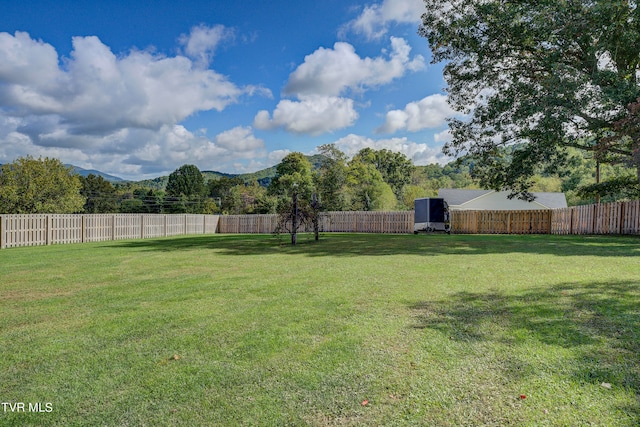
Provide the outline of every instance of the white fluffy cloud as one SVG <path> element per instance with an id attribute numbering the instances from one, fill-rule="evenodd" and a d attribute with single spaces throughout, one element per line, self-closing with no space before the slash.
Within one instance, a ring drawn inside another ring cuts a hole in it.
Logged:
<path id="1" fill-rule="evenodd" d="M 268 156 L 268 160 L 271 165 L 274 165 L 280 163 L 282 159 L 292 152 L 291 151 L 287 149 L 283 149 L 279 150 L 276 150 L 271 152 Z"/>
<path id="2" fill-rule="evenodd" d="M 371 39 L 378 38 L 386 34 L 391 23 L 412 24 L 416 24 L 420 22 L 421 16 L 425 11 L 425 5 L 423 0 L 383 0 L 382 3 L 366 6 L 363 11 L 358 17 L 345 25 L 342 31 L 351 30 L 357 33 L 362 34 Z"/>
<path id="3" fill-rule="evenodd" d="M 305 134 L 318 135 L 351 126 L 358 119 L 358 114 L 355 110 L 353 100 L 341 97 L 325 96 L 302 96 L 300 101 L 280 100 L 272 116 L 265 110 L 260 111 L 255 117 L 254 126 L 259 129 L 266 130 L 282 127 L 288 131 L 299 134 Z"/>
<path id="4" fill-rule="evenodd" d="M 220 43 L 225 40 L 233 37 L 234 33 L 233 30 L 227 28 L 222 25 L 218 25 L 211 27 L 201 25 L 191 29 L 190 35 L 181 35 L 180 42 L 184 47 L 186 55 L 195 60 L 200 65 L 209 65 L 213 57 L 215 50 Z"/>
<path id="5" fill-rule="evenodd" d="M 425 144 L 421 144 L 410 141 L 405 137 L 401 138 L 382 139 L 376 140 L 358 135 L 351 134 L 336 141 L 335 142 L 336 146 L 348 156 L 351 157 L 359 152 L 362 148 L 370 148 L 376 150 L 387 149 L 391 151 L 402 153 L 412 160 L 415 165 L 424 165 L 436 163 L 445 164 L 451 160 L 438 149 L 431 148 Z"/>
<path id="6" fill-rule="evenodd" d="M 245 153 L 263 149 L 264 147 L 264 141 L 254 136 L 251 127 L 237 127 L 230 130 L 225 131 L 216 136 L 215 143 L 219 146 L 227 150 L 237 152 Z"/>
<path id="7" fill-rule="evenodd" d="M 191 60 L 181 56 L 169 58 L 142 51 L 134 51 L 123 57 L 117 57 L 96 37 L 74 37 L 71 57 L 63 60 L 64 68 L 59 67 L 57 54 L 51 45 L 32 40 L 27 33 L 6 34 L 0 33 L 0 79 L 4 84 L 0 86 L 0 104 L 10 115 L 22 117 L 26 122 L 40 120 L 44 117 L 58 128 L 62 128 L 73 134 L 99 134 L 106 135 L 124 128 L 157 128 L 168 123 L 177 123 L 197 111 L 220 110 L 237 101 L 243 90 L 213 70 L 194 68 Z"/>
<path id="8" fill-rule="evenodd" d="M 297 98 L 297 100 L 284 99 L 280 101 L 272 114 L 265 110 L 260 111 L 255 117 L 254 126 L 259 129 L 283 128 L 293 133 L 318 135 L 349 127 L 360 117 L 354 107 L 354 101 L 341 95 L 348 91 L 358 92 L 385 84 L 403 76 L 408 71 L 415 71 L 424 68 L 424 58 L 420 55 L 410 58 L 411 48 L 404 39 L 391 37 L 391 50 L 388 55 L 375 58 L 360 58 L 352 45 L 342 42 L 335 43 L 332 49 L 320 48 L 313 53 L 305 57 L 305 61 L 291 74 L 284 90 L 285 94 Z"/>
<path id="9" fill-rule="evenodd" d="M 247 164 L 267 155 L 264 140 L 255 137 L 250 127 L 239 127 L 224 131 L 212 138 L 208 138 L 200 132 L 192 132 L 181 125 L 164 125 L 159 130 L 143 129 L 124 129 L 108 136 L 78 137 L 85 141 L 89 138 L 91 142 L 80 147 L 62 146 L 58 141 L 54 141 L 55 135 L 48 136 L 48 145 L 36 147 L 39 155 L 64 159 L 64 161 L 88 168 L 95 168 L 108 171 L 126 179 L 138 179 L 157 176 L 171 171 L 183 164 L 194 164 L 202 169 L 231 170 L 247 170 Z M 0 158 L 5 157 L 11 159 L 35 151 L 36 148 L 28 137 L 18 132 L 13 132 L 2 137 L 6 144 L 0 144 Z M 64 141 L 68 140 L 70 136 L 64 135 Z"/>
<path id="10" fill-rule="evenodd" d="M 185 161 L 229 160 L 231 152 L 236 160 L 264 153 L 264 143 L 253 136 L 250 128 L 235 128 L 221 134 L 213 141 L 190 132 L 178 123 L 195 113 L 210 110 L 221 111 L 244 95 L 259 92 L 255 87 L 240 88 L 226 77 L 206 67 L 216 46 L 226 37 L 227 31 L 222 27 L 210 28 L 199 26 L 181 39 L 188 57 L 180 55 L 172 57 L 136 50 L 118 57 L 96 37 L 73 37 L 73 51 L 68 58 L 60 58 L 54 47 L 23 32 L 0 33 L 0 142 L 0 157 L 10 160 L 16 156 L 37 152 L 87 166 L 98 165 L 103 168 L 113 165 L 109 170 L 124 176 L 170 170 Z"/>
<path id="11" fill-rule="evenodd" d="M 126 164 L 143 166 L 137 173 L 150 174 L 176 169 L 176 165 L 189 163 L 197 165 L 202 168 L 211 168 L 212 164 L 217 168 L 230 168 L 237 164 L 241 164 L 239 160 L 248 160 L 266 156 L 264 141 L 254 136 L 250 127 L 238 127 L 222 132 L 211 140 L 203 135 L 191 132 L 181 125 L 163 127 L 160 132 L 152 132 L 145 130 L 137 130 L 123 138 L 131 142 L 142 137 L 147 137 L 147 143 L 127 155 L 123 160 Z"/>
<path id="12" fill-rule="evenodd" d="M 440 127 L 446 123 L 446 119 L 457 114 L 448 104 L 446 96 L 439 94 L 435 94 L 426 97 L 421 100 L 407 104 L 403 110 L 394 110 L 387 112 L 384 125 L 376 130 L 380 133 L 393 133 L 399 130 L 406 130 L 412 132 L 420 131 L 420 130 Z"/>
<path id="13" fill-rule="evenodd" d="M 402 77 L 408 71 L 416 71 L 425 67 L 424 58 L 420 55 L 410 58 L 411 48 L 403 38 L 391 37 L 391 50 L 386 59 L 383 55 L 376 58 L 362 58 L 355 52 L 355 48 L 350 43 L 340 42 L 335 43 L 332 49 L 320 48 L 313 53 L 305 57 L 305 61 L 291 74 L 284 90 L 285 95 L 314 95 L 337 96 L 343 93 L 348 89 L 356 91 L 389 83 L 395 79 Z"/>
<path id="14" fill-rule="evenodd" d="M 449 129 L 447 129 L 434 135 L 434 140 L 435 142 L 443 144 L 444 143 L 451 142 L 453 138 L 451 133 Z"/>

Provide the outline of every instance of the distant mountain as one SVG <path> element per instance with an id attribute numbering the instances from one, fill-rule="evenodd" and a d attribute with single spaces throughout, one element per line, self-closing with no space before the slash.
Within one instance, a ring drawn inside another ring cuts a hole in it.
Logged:
<path id="1" fill-rule="evenodd" d="M 267 187 L 276 175 L 277 165 L 251 173 L 239 174 L 233 174 L 214 171 L 201 171 L 206 182 L 212 179 L 219 179 L 225 177 L 231 178 L 238 177 L 247 183 L 257 181 L 259 185 Z M 75 173 L 84 177 L 90 174 L 103 177 L 107 181 L 114 183 L 121 183 L 132 182 L 122 178 L 96 170 L 90 170 L 69 164 L 64 165 L 72 168 Z M 157 190 L 164 190 L 168 182 L 168 176 L 160 176 L 160 177 L 133 182 L 139 186 Z M 324 156 L 319 155 L 307 156 L 314 169 L 318 169 L 323 163 Z"/>
<path id="2" fill-rule="evenodd" d="M 168 182 L 168 176 L 162 176 L 155 178 L 132 182 L 94 169 L 89 170 L 70 164 L 64 164 L 68 167 L 71 167 L 74 172 L 81 176 L 86 177 L 90 174 L 103 177 L 106 181 L 113 183 L 122 183 L 131 182 L 142 187 L 158 190 L 164 190 Z M 251 173 L 239 174 L 233 174 L 214 171 L 201 171 L 206 182 L 212 179 L 219 179 L 224 177 L 231 178 L 237 177 L 248 183 L 256 181 L 262 186 L 267 187 L 276 175 L 277 165 Z M 318 169 L 323 163 L 324 156 L 319 155 L 307 156 L 314 169 Z"/>
<path id="3" fill-rule="evenodd" d="M 239 178 L 248 183 L 257 181 L 260 186 L 267 187 L 276 175 L 277 165 L 251 173 L 239 174 L 232 174 L 215 171 L 201 171 L 206 182 L 213 179 L 216 180 L 224 177 L 231 178 Z M 152 179 L 149 179 L 135 182 L 138 185 L 156 190 L 164 190 L 168 182 L 168 176 L 163 176 Z M 314 169 L 319 168 L 322 164 L 324 156 L 320 155 L 314 155 L 312 156 L 307 156 Z"/>
<path id="4" fill-rule="evenodd" d="M 104 173 L 97 170 L 89 170 L 69 164 L 63 164 L 67 167 L 71 167 L 73 171 L 77 174 L 81 176 L 86 177 L 90 174 L 103 177 L 105 180 L 114 183 L 122 183 L 127 181 L 122 178 Z M 2 163 L 0 163 L 0 166 L 2 166 Z"/>
<path id="5" fill-rule="evenodd" d="M 100 176 L 107 181 L 114 183 L 118 183 L 125 182 L 125 180 L 119 177 L 111 175 L 101 172 L 97 170 L 89 170 L 69 164 L 64 165 L 72 168 L 74 172 L 81 176 L 86 177 L 91 174 L 96 176 Z"/>
<path id="6" fill-rule="evenodd" d="M 264 169 L 253 173 L 241 174 L 236 176 L 242 179 L 246 182 L 250 182 L 257 181 L 259 185 L 267 187 L 276 175 L 277 168 L 278 164 L 269 168 Z M 318 154 L 316 155 L 306 156 L 311 164 L 313 169 L 316 170 L 320 168 L 325 160 L 325 156 Z"/>
<path id="7" fill-rule="evenodd" d="M 238 176 L 237 174 L 233 174 L 220 172 L 216 171 L 201 171 L 202 174 L 206 182 L 207 181 L 211 179 L 219 179 L 224 177 L 231 178 Z"/>

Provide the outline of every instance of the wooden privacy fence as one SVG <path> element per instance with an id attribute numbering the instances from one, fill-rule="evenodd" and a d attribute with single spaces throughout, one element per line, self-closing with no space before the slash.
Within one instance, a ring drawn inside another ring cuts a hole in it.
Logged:
<path id="1" fill-rule="evenodd" d="M 395 212 L 328 212 L 321 230 L 328 232 L 350 232 L 373 233 L 387 233 L 391 234 L 406 233 L 412 233 L 414 226 L 414 211 L 397 211 Z"/>
<path id="2" fill-rule="evenodd" d="M 94 214 L 78 215 L 56 214 L 32 214 L 30 215 L 0 215 L 0 248 L 24 246 L 90 242 L 113 240 L 146 238 L 193 234 L 211 234 L 217 232 L 219 219 L 219 215 L 205 215 L 183 214 L 179 215 L 127 214 Z"/>
<path id="3" fill-rule="evenodd" d="M 413 211 L 400 211 L 396 212 L 324 212 L 320 214 L 319 223 L 319 231 L 324 232 L 351 232 L 392 234 L 393 233 L 411 233 L 413 229 Z M 278 215 L 226 215 L 220 217 L 219 228 L 219 233 L 260 233 L 264 234 L 273 233 L 277 225 Z M 307 225 L 301 232 L 309 232 L 313 231 L 311 226 Z"/>
<path id="4" fill-rule="evenodd" d="M 273 233 L 277 225 L 278 215 L 203 215 L 97 214 L 70 215 L 66 214 L 33 214 L 29 215 L 0 215 L 0 248 L 41 245 L 89 242 L 126 239 L 139 239 L 194 234 L 233 233 L 255 233 L 268 234 Z M 322 213 L 320 219 L 320 231 L 325 232 L 400 233 L 411 233 L 413 229 L 413 210 L 400 212 L 330 212 Z M 309 232 L 313 231 L 309 225 L 302 232 Z"/>
<path id="5" fill-rule="evenodd" d="M 456 210 L 451 212 L 451 232 L 459 234 L 550 234 L 552 211 L 546 210 L 510 211 L 498 210 Z"/>
<path id="6" fill-rule="evenodd" d="M 509 211 L 486 210 L 468 211 L 460 210 L 451 212 L 452 232 L 462 234 L 606 234 L 640 235 L 640 200 L 635 201 L 579 206 L 549 210 Z"/>
<path id="7" fill-rule="evenodd" d="M 210 215 L 176 214 L 172 215 L 152 214 L 95 214 L 77 215 L 55 214 L 35 214 L 31 215 L 0 215 L 0 248 L 23 246 L 61 244 L 126 239 L 137 239 L 197 234 L 232 233 L 253 233 L 270 234 L 276 229 L 277 215 Z M 515 211 L 451 211 L 451 233 L 468 234 L 615 234 L 640 235 L 640 200 L 628 202 L 622 202 L 547 210 Z M 319 224 L 321 232 L 394 233 L 413 233 L 414 211 L 393 212 L 325 212 L 321 214 Z M 309 225 L 304 231 L 312 231 Z"/>
<path id="8" fill-rule="evenodd" d="M 607 234 L 640 235 L 640 200 L 627 202 L 621 202 L 573 207 L 561 209 L 553 210 L 553 217 L 551 227 L 552 234 Z"/>

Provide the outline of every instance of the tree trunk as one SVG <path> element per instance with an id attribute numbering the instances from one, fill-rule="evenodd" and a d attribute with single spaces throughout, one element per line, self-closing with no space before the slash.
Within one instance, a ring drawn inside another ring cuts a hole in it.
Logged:
<path id="1" fill-rule="evenodd" d="M 297 194 L 295 191 L 292 196 L 292 207 L 293 215 L 292 222 L 291 237 L 291 241 L 292 245 L 296 245 L 297 241 L 298 218 L 298 205 Z"/>
<path id="2" fill-rule="evenodd" d="M 312 209 L 313 221 L 314 235 L 315 241 L 319 241 L 319 202 L 318 197 L 316 193 L 315 192 L 312 196 Z"/>
<path id="3" fill-rule="evenodd" d="M 600 182 L 600 161 L 598 160 L 596 160 L 596 183 L 599 184 Z M 600 204 L 600 194 L 599 191 L 596 195 L 596 204 Z"/>

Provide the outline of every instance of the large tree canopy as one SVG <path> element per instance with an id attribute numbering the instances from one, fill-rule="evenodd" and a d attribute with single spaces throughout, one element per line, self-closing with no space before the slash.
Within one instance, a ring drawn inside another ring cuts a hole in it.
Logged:
<path id="1" fill-rule="evenodd" d="M 64 166 L 58 159 L 44 158 L 35 159 L 28 156 L 18 159 L 12 163 L 2 165 L 0 169 L 0 213 L 19 214 L 46 213 L 74 213 L 82 211 L 85 199 L 80 193 L 81 183 L 78 175 L 73 172 L 72 168 Z"/>
<path id="2" fill-rule="evenodd" d="M 84 206 L 84 212 L 92 214 L 97 213 L 110 213 L 118 211 L 118 199 L 115 187 L 101 176 L 90 174 L 86 177 L 80 177 L 81 185 L 80 194 L 86 198 Z"/>
<path id="3" fill-rule="evenodd" d="M 197 166 L 188 164 L 180 167 L 170 174 L 166 188 L 167 195 L 172 196 L 178 196 L 182 195 L 187 196 L 202 196 L 206 189 L 203 176 Z"/>
<path id="4" fill-rule="evenodd" d="M 188 164 L 180 167 L 170 174 L 166 188 L 166 211 L 172 213 L 200 213 L 203 209 L 205 202 L 205 197 L 206 187 L 204 182 L 204 178 L 197 166 Z"/>
<path id="5" fill-rule="evenodd" d="M 379 211 L 390 210 L 395 208 L 397 202 L 392 189 L 390 185 L 385 182 L 381 173 L 373 164 L 362 161 L 360 157 L 355 157 L 349 162 L 349 166 L 347 171 L 345 192 L 350 204 L 350 210 Z"/>
<path id="6" fill-rule="evenodd" d="M 403 153 L 395 152 L 386 149 L 376 150 L 369 148 L 364 148 L 354 156 L 354 160 L 373 165 L 380 173 L 383 179 L 392 189 L 396 197 L 401 198 L 403 187 L 411 182 L 412 173 L 415 171 L 415 167 L 411 161 Z"/>
<path id="7" fill-rule="evenodd" d="M 444 73 L 451 106 L 468 117 L 449 120 L 453 139 L 443 150 L 450 155 L 472 154 L 484 167 L 475 170 L 483 185 L 499 188 L 509 188 L 526 198 L 532 175 L 541 167 L 562 159 L 564 147 L 575 147 L 591 151 L 604 162 L 625 162 L 637 169 L 640 181 L 640 162 L 638 158 L 638 141 L 624 124 L 632 123 L 632 105 L 640 96 L 640 10 L 634 1 L 602 0 L 425 0 L 427 8 L 420 33 L 427 38 L 436 62 L 445 61 Z M 500 147 L 521 144 L 506 154 Z"/>
<path id="8" fill-rule="evenodd" d="M 333 144 L 326 144 L 318 147 L 318 152 L 324 156 L 324 160 L 317 176 L 317 190 L 323 210 L 330 211 L 340 211 L 349 209 L 347 197 L 344 190 L 346 184 L 347 170 L 347 156 Z"/>

